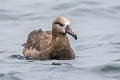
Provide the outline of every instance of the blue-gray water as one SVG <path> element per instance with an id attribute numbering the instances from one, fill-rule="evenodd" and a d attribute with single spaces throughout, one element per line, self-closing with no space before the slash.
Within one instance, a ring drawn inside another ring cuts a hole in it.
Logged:
<path id="1" fill-rule="evenodd" d="M 1 0 L 0 3 L 0 80 L 120 80 L 120 0 Z M 59 16 L 63 16 L 68 18 L 71 22 L 71 26 L 74 32 L 76 32 L 78 36 L 78 41 L 74 40 L 71 36 L 68 36 L 72 47 L 74 50 L 76 54 L 76 58 L 75 60 L 61 61 L 56 60 L 46 61 L 28 61 L 24 60 L 22 56 L 24 55 L 22 53 L 23 47 L 20 45 L 27 41 L 27 37 L 30 31 L 41 28 L 44 30 L 51 30 L 51 25 L 54 18 Z M 59 63 L 62 65 L 52 65 L 52 63 Z"/>

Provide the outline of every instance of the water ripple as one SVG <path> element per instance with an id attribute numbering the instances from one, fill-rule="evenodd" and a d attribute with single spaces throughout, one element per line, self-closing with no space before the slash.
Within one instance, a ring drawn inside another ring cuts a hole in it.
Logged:
<path id="1" fill-rule="evenodd" d="M 0 73 L 0 79 L 3 80 L 24 80 L 16 76 L 20 74 L 21 73 L 15 72 L 11 72 L 9 73 Z"/>
<path id="2" fill-rule="evenodd" d="M 118 6 L 120 5 L 116 6 L 111 7 L 116 10 L 120 10 L 120 6 Z"/>
<path id="3" fill-rule="evenodd" d="M 93 6 L 97 5 L 97 6 L 101 4 L 99 2 L 91 1 L 81 1 L 81 3 L 89 5 L 95 5 Z"/>
<path id="4" fill-rule="evenodd" d="M 0 52 L 0 53 L 4 53 L 8 51 L 3 50 L 1 51 Z"/>
<path id="5" fill-rule="evenodd" d="M 71 9 L 71 11 L 69 12 L 70 13 L 70 15 L 73 15 L 73 16 L 81 16 L 84 17 L 84 16 L 95 16 L 95 17 L 97 16 L 97 17 L 102 16 L 103 17 L 111 18 L 111 19 L 120 19 L 119 13 L 120 13 L 118 10 L 119 9 L 119 7 L 115 7 L 116 9 L 112 8 L 111 7 L 105 8 L 104 7 L 94 7 L 93 9 L 92 7 L 80 7 L 81 6 L 77 7 L 77 8 Z M 117 10 L 116 10 L 117 9 Z"/>
<path id="6" fill-rule="evenodd" d="M 12 55 L 8 57 L 12 59 L 17 59 L 21 60 L 25 59 L 24 56 L 18 55 Z"/>
<path id="7" fill-rule="evenodd" d="M 120 72 L 120 65 L 108 65 L 104 66 L 101 70 L 101 71 L 108 72 L 108 71 L 111 72 Z"/>
<path id="8" fill-rule="evenodd" d="M 66 10 L 74 7 L 78 5 L 75 3 L 65 3 L 57 5 L 52 8 L 54 10 Z"/>

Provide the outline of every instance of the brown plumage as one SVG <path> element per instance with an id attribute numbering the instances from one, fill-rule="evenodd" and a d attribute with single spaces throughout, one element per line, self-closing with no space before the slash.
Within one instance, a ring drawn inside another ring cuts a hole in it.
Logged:
<path id="1" fill-rule="evenodd" d="M 63 60 L 67 60 L 74 59 L 75 57 L 74 51 L 73 51 L 71 47 L 68 39 L 66 34 L 68 33 L 69 34 L 75 38 L 76 40 L 77 38 L 77 37 L 75 33 L 73 32 L 72 31 L 69 25 L 70 25 L 70 24 L 69 20 L 63 17 L 58 17 L 60 18 L 56 18 L 53 23 L 52 28 L 52 32 L 50 31 L 42 31 L 41 29 L 37 30 L 33 30 L 29 35 L 28 38 L 27 43 L 24 44 L 24 48 L 23 53 L 26 59 L 31 60 L 50 60 L 54 59 Z"/>

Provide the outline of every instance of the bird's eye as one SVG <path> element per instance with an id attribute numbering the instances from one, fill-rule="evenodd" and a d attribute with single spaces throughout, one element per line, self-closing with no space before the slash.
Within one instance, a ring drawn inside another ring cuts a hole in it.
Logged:
<path id="1" fill-rule="evenodd" d="M 59 23 L 55 23 L 58 24 L 61 26 L 65 26 L 65 24 Z"/>
<path id="2" fill-rule="evenodd" d="M 62 23 L 58 24 L 61 26 L 65 26 L 65 24 L 60 24 Z"/>

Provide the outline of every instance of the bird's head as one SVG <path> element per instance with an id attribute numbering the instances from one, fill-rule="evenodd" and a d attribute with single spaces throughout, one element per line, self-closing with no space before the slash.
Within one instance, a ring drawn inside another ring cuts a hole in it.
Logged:
<path id="1" fill-rule="evenodd" d="M 56 18 L 53 22 L 52 31 L 54 34 L 65 35 L 68 33 L 69 34 L 75 38 L 77 41 L 77 36 L 72 30 L 70 26 L 70 22 L 67 18 L 61 17 Z"/>

